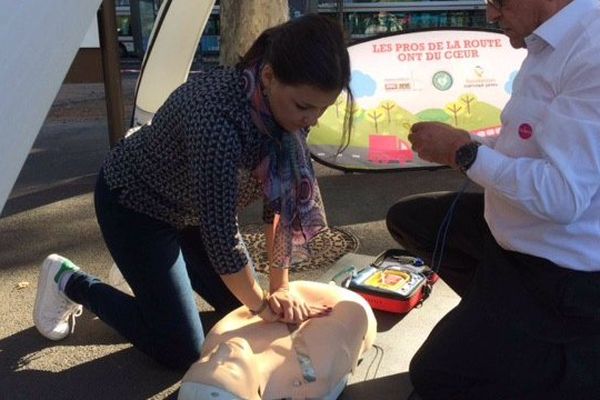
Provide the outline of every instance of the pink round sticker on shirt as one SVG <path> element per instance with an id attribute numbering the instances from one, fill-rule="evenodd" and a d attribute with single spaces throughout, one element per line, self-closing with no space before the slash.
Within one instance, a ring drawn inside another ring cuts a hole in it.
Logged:
<path id="1" fill-rule="evenodd" d="M 519 136 L 523 139 L 529 139 L 533 134 L 533 129 L 531 125 L 527 123 L 524 123 L 519 126 L 518 130 Z"/>

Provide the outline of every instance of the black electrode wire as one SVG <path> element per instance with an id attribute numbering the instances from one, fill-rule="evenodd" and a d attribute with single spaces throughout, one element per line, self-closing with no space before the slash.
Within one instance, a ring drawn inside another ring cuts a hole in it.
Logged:
<path id="1" fill-rule="evenodd" d="M 373 343 L 373 347 L 375 350 L 375 354 L 368 367 L 365 373 L 363 381 L 364 380 L 365 381 L 376 378 L 383 359 L 384 354 L 384 350 L 381 346 L 374 344 Z M 372 377 L 370 379 L 368 376 L 371 369 L 377 359 L 378 359 L 378 361 L 376 366 Z"/>
<path id="2" fill-rule="evenodd" d="M 470 180 L 467 178 L 453 200 L 444 218 L 441 223 L 437 233 L 434 250 L 432 256 L 432 270 L 437 273 L 441 264 L 445 249 L 447 236 L 457 202 L 458 200 L 470 184 Z"/>
<path id="3" fill-rule="evenodd" d="M 436 273 L 439 269 L 444 253 L 448 231 L 450 226 L 455 208 L 459 198 L 466 190 L 470 183 L 470 179 L 466 179 L 460 189 L 457 193 L 440 225 L 436 237 L 435 245 L 432 257 L 432 270 Z M 364 377 L 364 381 L 376 378 L 384 356 L 384 350 L 380 345 L 373 344 L 373 348 L 375 349 L 375 354 L 366 371 Z M 350 267 L 336 274 L 332 280 L 333 281 L 340 276 L 346 274 L 351 273 L 356 271 L 355 267 Z M 376 361 L 377 363 L 371 378 L 369 378 L 369 374 Z"/>

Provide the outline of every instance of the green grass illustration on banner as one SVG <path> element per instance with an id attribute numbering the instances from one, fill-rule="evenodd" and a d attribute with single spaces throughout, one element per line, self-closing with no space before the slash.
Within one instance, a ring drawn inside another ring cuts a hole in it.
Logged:
<path id="1" fill-rule="evenodd" d="M 445 108 L 429 108 L 414 114 L 408 111 L 393 100 L 382 100 L 376 108 L 365 109 L 356 104 L 352 110 L 345 110 L 345 94 L 341 95 L 335 103 L 326 110 L 319 120 L 317 125 L 310 130 L 309 144 L 316 146 L 338 146 L 340 142 L 345 112 L 351 112 L 353 119 L 353 127 L 350 147 L 369 148 L 369 136 L 376 135 L 380 136 L 395 135 L 406 142 L 412 124 L 421 121 L 435 121 L 449 124 L 458 128 L 472 132 L 500 125 L 500 109 L 488 103 L 479 101 L 476 96 L 471 93 L 464 93 L 453 102 L 446 104 Z"/>

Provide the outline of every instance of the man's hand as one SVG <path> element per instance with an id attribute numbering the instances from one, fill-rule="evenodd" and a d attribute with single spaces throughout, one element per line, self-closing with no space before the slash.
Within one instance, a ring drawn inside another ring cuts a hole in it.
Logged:
<path id="1" fill-rule="evenodd" d="M 421 159 L 449 166 L 456 169 L 455 158 L 455 152 L 463 145 L 472 141 L 470 135 L 467 131 L 455 128 L 449 125 L 437 122 L 420 122 L 412 125 L 408 138 L 412 145 L 412 149 L 416 152 Z"/>
<path id="2" fill-rule="evenodd" d="M 279 320 L 279 315 L 274 312 L 269 305 L 264 309 L 264 310 L 257 314 L 261 319 L 267 322 L 275 322 Z"/>
<path id="3" fill-rule="evenodd" d="M 310 306 L 305 302 L 303 298 L 296 294 L 292 293 L 288 287 L 281 287 L 271 292 L 268 299 L 269 303 L 269 307 L 275 314 L 279 316 L 279 320 L 286 323 L 300 323 L 310 318 L 324 316 L 328 315 L 331 311 L 331 307 L 324 305 L 314 306 Z"/>

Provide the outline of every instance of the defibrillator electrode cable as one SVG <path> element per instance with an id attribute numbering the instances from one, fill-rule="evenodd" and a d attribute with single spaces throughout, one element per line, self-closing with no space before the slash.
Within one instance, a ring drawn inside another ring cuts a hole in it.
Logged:
<path id="1" fill-rule="evenodd" d="M 441 223 L 436 236 L 436 239 L 432 257 L 431 267 L 434 272 L 437 273 L 441 264 L 445 249 L 447 236 L 457 202 L 461 196 L 466 190 L 471 181 L 467 178 L 455 196 L 444 218 Z"/>
<path id="2" fill-rule="evenodd" d="M 431 267 L 432 271 L 437 273 L 442 261 L 445 249 L 447 236 L 457 202 L 461 196 L 466 190 L 471 181 L 467 178 L 455 196 L 438 229 L 432 257 Z M 367 380 L 372 367 L 375 367 L 372 379 L 376 377 L 384 356 L 384 349 L 380 346 L 374 344 L 375 353 L 365 373 L 364 380 Z M 335 274 L 330 280 L 330 284 L 337 284 L 337 280 L 341 277 L 350 275 L 355 276 L 357 272 L 356 267 L 350 266 Z M 350 279 L 346 279 L 340 284 L 344 287 L 348 287 Z"/>
<path id="3" fill-rule="evenodd" d="M 384 349 L 380 346 L 376 344 L 373 344 L 373 348 L 375 349 L 375 353 L 365 372 L 363 381 L 367 381 L 367 380 L 376 378 L 380 368 L 384 355 Z M 369 374 L 372 368 L 377 361 L 373 374 L 374 375 L 369 379 Z"/>

